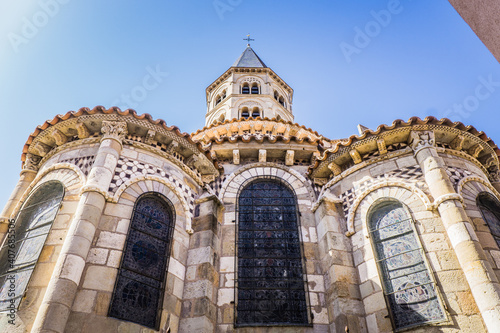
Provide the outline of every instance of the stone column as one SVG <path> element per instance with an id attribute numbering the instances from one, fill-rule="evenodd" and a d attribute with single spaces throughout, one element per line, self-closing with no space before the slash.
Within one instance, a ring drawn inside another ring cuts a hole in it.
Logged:
<path id="1" fill-rule="evenodd" d="M 33 326 L 32 332 L 60 332 L 64 332 L 70 312 L 85 265 L 86 260 L 94 235 L 105 205 L 105 197 L 114 173 L 122 147 L 122 140 L 127 131 L 127 126 L 125 122 L 119 122 L 103 121 L 101 132 L 104 134 L 94 163 L 88 177 L 85 185 L 82 189 L 82 194 L 59 256 L 46 292 Z"/>
<path id="2" fill-rule="evenodd" d="M 462 204 L 462 198 L 455 190 L 445 170 L 444 161 L 439 157 L 435 147 L 434 133 L 430 131 L 413 131 L 411 135 L 411 144 L 416 158 L 423 172 L 427 184 L 434 199 L 447 233 L 472 292 L 474 298 L 489 332 L 496 332 L 500 326 L 500 286 L 497 278 L 480 244 Z"/>
<path id="3" fill-rule="evenodd" d="M 8 228 L 8 221 L 21 198 L 24 193 L 35 178 L 37 174 L 38 168 L 34 162 L 35 157 L 28 153 L 27 159 L 21 172 L 19 180 L 10 197 L 3 210 L 0 214 L 0 244 L 1 244 L 6 233 Z"/>
<path id="4" fill-rule="evenodd" d="M 353 259 L 352 247 L 343 227 L 346 223 L 340 207 L 341 200 L 329 197 L 324 197 L 314 209 L 315 217 L 317 222 L 318 242 L 321 263 L 323 267 L 323 271 L 327 273 L 326 286 L 326 300 L 328 311 L 331 332 L 345 332 L 346 326 L 352 332 L 362 332 L 366 330 L 364 307 L 362 301 L 360 300 L 359 281 Z"/>
<path id="5" fill-rule="evenodd" d="M 216 304 L 219 281 L 219 276 L 217 268 L 217 263 L 219 257 L 216 250 L 219 244 L 218 229 L 218 199 L 214 196 L 207 196 L 199 199 L 198 203 L 199 213 L 193 219 L 192 227 L 194 232 L 191 236 L 187 260 L 186 279 L 184 287 L 183 299 L 180 323 L 179 332 L 215 332 L 215 327 L 217 316 L 217 311 Z"/>

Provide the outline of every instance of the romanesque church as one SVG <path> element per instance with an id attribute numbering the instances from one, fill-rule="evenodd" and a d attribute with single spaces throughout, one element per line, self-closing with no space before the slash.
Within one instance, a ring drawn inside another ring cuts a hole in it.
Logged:
<path id="1" fill-rule="evenodd" d="M 462 123 L 430 117 L 396 121 L 373 130 L 361 126 L 351 137 L 330 139 L 294 122 L 293 89 L 248 46 L 237 60 L 206 89 L 207 109 L 204 128 L 189 135 L 151 115 L 115 108 L 85 108 L 57 116 L 37 127 L 27 140 L 22 152 L 23 165 L 18 183 L 0 216 L 0 332 L 86 333 L 127 332 L 351 332 L 498 332 L 500 328 L 500 204 L 499 149 L 486 134 Z"/>

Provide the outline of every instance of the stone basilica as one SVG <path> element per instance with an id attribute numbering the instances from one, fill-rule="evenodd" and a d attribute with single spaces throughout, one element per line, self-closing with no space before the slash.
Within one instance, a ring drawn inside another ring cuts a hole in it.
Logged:
<path id="1" fill-rule="evenodd" d="M 1 332 L 119 332 L 498 332 L 500 327 L 500 206 L 499 149 L 484 133 L 461 123 L 435 118 L 399 120 L 372 130 L 359 126 L 360 133 L 344 139 L 329 139 L 292 121 L 293 89 L 259 58 L 249 45 L 235 63 L 206 89 L 208 107 L 205 127 L 190 135 L 151 116 L 117 108 L 83 108 L 45 122 L 30 135 L 22 151 L 23 166 L 19 181 L 1 214 L 0 235 L 0 328 Z"/>

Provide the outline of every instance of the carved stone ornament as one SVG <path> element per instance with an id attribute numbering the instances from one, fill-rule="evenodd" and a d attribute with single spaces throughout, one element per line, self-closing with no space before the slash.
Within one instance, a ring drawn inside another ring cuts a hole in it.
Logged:
<path id="1" fill-rule="evenodd" d="M 152 144 L 154 140 L 155 134 L 156 136 L 156 131 L 152 130 L 148 130 L 148 131 L 145 138 L 145 143 L 148 144 Z"/>
<path id="2" fill-rule="evenodd" d="M 57 146 L 63 145 L 63 144 L 67 142 L 67 138 L 66 135 L 59 130 L 58 129 L 54 129 L 51 134 L 55 141 Z"/>
<path id="3" fill-rule="evenodd" d="M 78 133 L 78 138 L 80 139 L 84 139 L 89 137 L 90 135 L 90 133 L 88 129 L 84 123 L 78 122 L 75 125 L 76 128 Z"/>
<path id="4" fill-rule="evenodd" d="M 420 150 L 424 148 L 433 147 L 435 146 L 435 141 L 434 132 L 432 131 L 412 131 L 410 135 L 411 135 L 411 139 L 410 144 L 415 154 Z"/>
<path id="5" fill-rule="evenodd" d="M 27 170 L 38 171 L 39 167 L 38 165 L 41 159 L 40 157 L 32 154 L 28 153 L 26 157 L 26 159 L 23 166 L 23 170 Z"/>
<path id="6" fill-rule="evenodd" d="M 380 154 L 381 155 L 385 154 L 387 153 L 387 149 L 386 144 L 384 139 L 381 139 L 377 140 L 377 147 Z"/>
<path id="7" fill-rule="evenodd" d="M 103 139 L 113 139 L 119 142 L 122 142 L 128 132 L 127 130 L 127 126 L 126 122 L 108 121 L 103 120 L 102 124 L 101 131 L 104 134 Z"/>
<path id="8" fill-rule="evenodd" d="M 361 163 L 362 161 L 362 159 L 359 152 L 355 149 L 352 149 L 349 153 L 351 157 L 355 164 Z"/>
<path id="9" fill-rule="evenodd" d="M 234 151 L 233 149 L 233 164 L 238 165 L 240 164 L 240 154 L 239 150 L 235 149 Z"/>
<path id="10" fill-rule="evenodd" d="M 267 160 L 267 150 L 263 149 L 260 149 L 259 152 L 259 162 L 266 162 Z"/>
<path id="11" fill-rule="evenodd" d="M 168 146 L 166 150 L 166 151 L 168 154 L 172 154 L 178 149 L 179 145 L 180 144 L 176 141 L 174 139 Z"/>
<path id="12" fill-rule="evenodd" d="M 335 177 L 341 173 L 341 169 L 339 165 L 338 166 L 335 162 L 331 162 L 328 166 L 328 167 L 332 172 Z"/>
<path id="13" fill-rule="evenodd" d="M 30 149 L 33 151 L 34 155 L 42 156 L 42 157 L 46 155 L 51 149 L 51 147 L 40 142 L 36 142 L 34 146 Z"/>
<path id="14" fill-rule="evenodd" d="M 288 150 L 286 151 L 285 160 L 285 164 L 288 166 L 292 166 L 294 163 L 294 159 L 295 151 L 293 150 Z"/>

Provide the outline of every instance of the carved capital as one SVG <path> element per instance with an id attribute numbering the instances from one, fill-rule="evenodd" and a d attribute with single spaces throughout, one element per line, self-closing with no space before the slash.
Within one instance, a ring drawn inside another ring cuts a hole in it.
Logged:
<path id="1" fill-rule="evenodd" d="M 40 157 L 32 154 L 28 153 L 26 157 L 26 159 L 23 166 L 23 170 L 25 170 L 38 171 L 39 167 L 39 165 L 38 165 L 41 159 Z"/>
<path id="2" fill-rule="evenodd" d="M 494 183 L 495 182 L 500 182 L 500 174 L 499 170 L 493 170 L 492 172 L 491 170 L 488 176 L 490 177 L 488 177 L 490 181 L 490 182 Z"/>
<path id="3" fill-rule="evenodd" d="M 51 134 L 55 141 L 57 146 L 63 145 L 63 144 L 67 142 L 67 138 L 66 135 L 59 130 L 58 129 L 54 129 Z"/>
<path id="4" fill-rule="evenodd" d="M 128 133 L 127 129 L 127 125 L 126 122 L 108 121 L 103 120 L 102 124 L 101 131 L 103 135 L 103 139 L 113 139 L 121 143 L 127 134 Z"/>
<path id="5" fill-rule="evenodd" d="M 75 128 L 76 127 L 79 139 L 84 139 L 89 137 L 90 135 L 90 133 L 88 129 L 84 123 L 78 122 L 75 124 Z"/>
<path id="6" fill-rule="evenodd" d="M 434 147 L 435 145 L 435 139 L 434 132 L 432 131 L 412 131 L 410 134 L 410 145 L 416 155 L 418 151 L 425 148 Z"/>
<path id="7" fill-rule="evenodd" d="M 341 169 L 339 165 L 338 166 L 335 162 L 331 162 L 328 166 L 328 167 L 332 172 L 335 177 L 341 173 Z"/>

